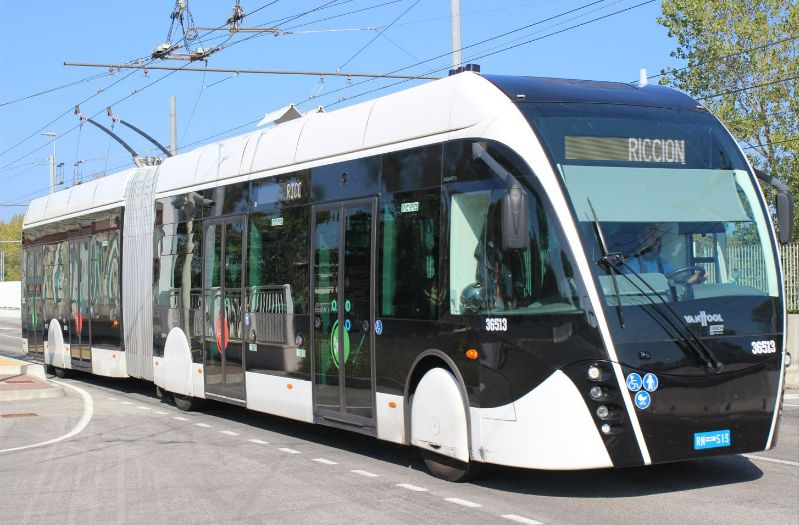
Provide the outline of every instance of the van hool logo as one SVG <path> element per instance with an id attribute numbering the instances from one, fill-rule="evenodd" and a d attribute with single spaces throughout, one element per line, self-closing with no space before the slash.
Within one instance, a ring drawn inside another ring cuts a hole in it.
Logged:
<path id="1" fill-rule="evenodd" d="M 708 326 L 708 322 L 725 322 L 720 314 L 708 314 L 704 311 L 700 311 L 698 315 L 685 315 L 684 318 L 687 323 L 700 323 L 704 327 Z"/>

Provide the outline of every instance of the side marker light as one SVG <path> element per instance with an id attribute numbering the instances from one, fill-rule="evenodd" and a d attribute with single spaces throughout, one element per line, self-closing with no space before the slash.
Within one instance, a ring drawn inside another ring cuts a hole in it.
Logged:
<path id="1" fill-rule="evenodd" d="M 478 358 L 478 351 L 475 349 L 468 349 L 466 352 L 466 357 L 471 360 L 474 360 Z"/>
<path id="2" fill-rule="evenodd" d="M 596 380 L 600 379 L 601 375 L 601 371 L 599 367 L 595 365 L 591 365 L 588 369 L 587 374 L 590 380 Z"/>

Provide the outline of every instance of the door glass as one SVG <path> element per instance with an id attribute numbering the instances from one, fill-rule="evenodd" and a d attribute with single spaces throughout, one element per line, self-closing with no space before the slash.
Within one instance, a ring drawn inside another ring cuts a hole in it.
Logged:
<path id="1" fill-rule="evenodd" d="M 314 371 L 315 401 L 318 408 L 339 412 L 341 407 L 340 402 L 339 360 L 338 343 L 341 331 L 338 320 L 338 311 L 341 306 L 338 302 L 338 294 L 340 234 L 339 223 L 340 213 L 338 209 L 318 211 L 315 215 L 314 292 Z"/>
<path id="2" fill-rule="evenodd" d="M 372 374 L 370 341 L 371 327 L 370 307 L 371 299 L 371 268 L 373 211 L 371 204 L 357 207 L 345 208 L 344 259 L 343 327 L 342 344 L 340 344 L 340 362 L 344 363 L 345 386 L 344 395 L 345 413 L 372 419 Z"/>
<path id="3" fill-rule="evenodd" d="M 87 240 L 79 243 L 80 271 L 80 313 L 79 317 L 80 321 L 77 327 L 79 334 L 82 349 L 81 354 L 82 360 L 87 362 L 91 360 L 90 334 L 91 320 L 91 313 L 89 307 L 89 245 Z"/>
<path id="4" fill-rule="evenodd" d="M 204 251 L 204 267 L 203 284 L 205 319 L 205 372 L 206 390 L 220 392 L 224 389 L 222 371 L 221 348 L 224 334 L 223 325 L 224 319 L 222 307 L 221 284 L 222 234 L 221 224 L 209 224 L 205 230 Z"/>
<path id="5" fill-rule="evenodd" d="M 222 349 L 224 363 L 225 385 L 225 396 L 241 399 L 245 397 L 244 385 L 243 350 L 243 339 L 242 335 L 243 325 L 242 314 L 243 310 L 242 297 L 242 264 L 243 222 L 233 222 L 225 224 L 225 278 L 223 294 L 224 306 L 225 329 L 227 333 L 223 334 Z"/>
<path id="6" fill-rule="evenodd" d="M 82 328 L 82 319 L 80 311 L 80 264 L 78 244 L 74 242 L 69 242 L 69 279 L 70 285 L 69 289 L 70 293 L 69 324 L 69 333 L 70 351 L 72 359 L 80 359 L 81 355 L 80 350 L 80 328 Z"/>

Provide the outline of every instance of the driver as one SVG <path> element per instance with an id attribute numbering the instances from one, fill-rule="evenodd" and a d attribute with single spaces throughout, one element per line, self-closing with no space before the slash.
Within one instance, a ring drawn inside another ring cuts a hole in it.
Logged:
<path id="1" fill-rule="evenodd" d="M 660 273 L 671 279 L 674 272 L 673 266 L 667 258 L 661 256 L 662 244 L 662 232 L 657 228 L 653 226 L 649 226 L 641 231 L 638 236 L 638 241 L 637 248 L 633 256 L 628 260 L 627 264 L 631 270 L 640 273 Z M 704 281 L 708 274 L 702 270 L 694 273 L 686 280 L 686 284 L 692 284 Z"/>

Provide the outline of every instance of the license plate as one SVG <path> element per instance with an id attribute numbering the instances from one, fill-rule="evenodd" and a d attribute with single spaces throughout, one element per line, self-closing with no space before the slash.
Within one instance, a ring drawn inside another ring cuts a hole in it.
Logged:
<path id="1" fill-rule="evenodd" d="M 694 449 L 699 450 L 723 447 L 728 447 L 731 443 L 731 431 L 726 429 L 707 432 L 697 433 L 694 434 Z"/>

